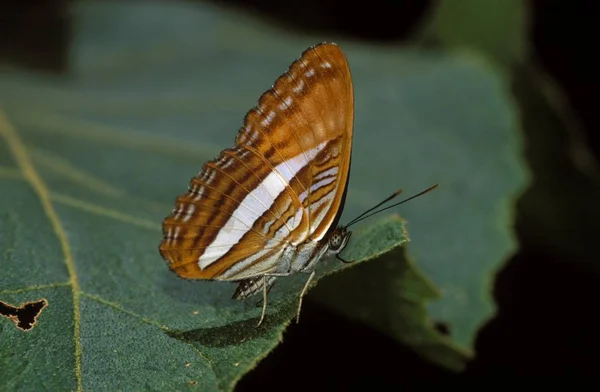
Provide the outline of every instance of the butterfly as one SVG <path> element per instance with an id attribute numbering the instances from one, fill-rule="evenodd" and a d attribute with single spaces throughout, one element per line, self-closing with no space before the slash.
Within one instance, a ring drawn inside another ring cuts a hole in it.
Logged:
<path id="1" fill-rule="evenodd" d="M 263 308 L 257 327 L 263 322 L 266 312 L 268 291 L 278 278 L 300 273 L 309 274 L 299 297 L 296 319 L 298 323 L 303 298 L 315 274 L 319 261 L 331 255 L 346 263 L 338 254 L 347 246 L 352 233 L 348 226 L 385 209 L 374 210 L 401 193 L 397 192 L 345 225 L 338 225 L 344 207 L 350 170 L 354 115 L 354 99 L 353 84 L 347 59 L 337 44 L 325 42 L 308 48 L 275 82 L 271 89 L 262 94 L 255 107 L 247 113 L 236 138 L 234 147 L 223 150 L 217 158 L 204 164 L 200 173 L 191 179 L 187 192 L 177 198 L 175 207 L 163 223 L 163 239 L 160 245 L 160 254 L 169 264 L 170 269 L 182 278 L 225 281 L 238 283 L 233 299 L 243 299 L 263 292 Z M 402 202 L 429 191 L 432 187 Z"/>

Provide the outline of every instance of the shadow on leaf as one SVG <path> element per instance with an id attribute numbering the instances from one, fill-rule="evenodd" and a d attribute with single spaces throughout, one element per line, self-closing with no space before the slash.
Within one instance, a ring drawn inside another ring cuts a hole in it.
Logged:
<path id="1" fill-rule="evenodd" d="M 210 347 L 226 347 L 235 346 L 248 341 L 260 338 L 266 335 L 273 329 L 287 323 L 294 314 L 296 309 L 296 304 L 292 301 L 286 301 L 284 300 L 277 304 L 270 305 L 278 308 L 274 313 L 267 313 L 262 323 L 258 328 L 259 317 L 233 322 L 225 325 L 214 327 L 193 329 L 185 331 L 179 331 L 175 330 L 167 332 L 168 336 L 187 343 L 196 343 Z"/>

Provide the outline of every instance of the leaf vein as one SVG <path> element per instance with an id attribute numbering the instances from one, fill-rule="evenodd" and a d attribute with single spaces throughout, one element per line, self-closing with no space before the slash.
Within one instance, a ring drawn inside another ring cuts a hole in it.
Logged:
<path id="1" fill-rule="evenodd" d="M 26 287 L 16 289 L 12 289 L 0 290 L 0 294 L 17 294 L 35 291 L 45 290 L 55 288 L 70 286 L 72 282 L 68 281 L 66 282 L 59 282 L 48 284 L 28 286 Z"/>
<path id="2" fill-rule="evenodd" d="M 49 197 L 56 202 L 94 214 L 130 224 L 148 229 L 160 231 L 160 225 L 159 225 L 152 221 L 126 214 L 116 210 L 101 206 L 58 193 L 52 192 Z"/>
<path id="3" fill-rule="evenodd" d="M 137 319 L 148 325 L 156 327 L 166 332 L 172 332 L 168 327 L 149 317 L 141 315 L 137 313 L 130 310 L 126 309 L 119 304 L 108 300 L 100 296 L 81 291 L 81 295 L 100 304 L 107 306 L 115 310 L 119 311 Z M 201 352 L 198 348 L 191 344 L 186 342 L 186 344 L 193 348 L 198 354 L 207 364 L 214 372 L 211 359 L 205 354 Z"/>
<path id="4" fill-rule="evenodd" d="M 37 172 L 17 132 L 11 125 L 3 112 L 0 110 L 0 133 L 4 135 L 9 148 L 24 176 L 38 196 L 45 212 L 54 230 L 62 250 L 70 279 L 70 283 L 72 288 L 74 323 L 73 335 L 75 350 L 75 374 L 77 391 L 83 391 L 82 378 L 81 360 L 82 352 L 80 334 L 80 309 L 79 286 L 74 260 L 71 251 L 66 233 L 50 199 L 50 194 L 46 185 Z"/>
<path id="5" fill-rule="evenodd" d="M 109 196 L 122 196 L 122 191 L 114 187 L 108 183 L 102 180 L 97 178 L 91 174 L 75 167 L 67 160 L 42 149 L 29 147 L 29 149 L 34 160 L 45 167 L 69 179 L 78 184 L 98 193 Z"/>
<path id="6" fill-rule="evenodd" d="M 167 208 L 164 204 L 130 195 L 123 190 L 118 188 L 88 172 L 78 168 L 68 160 L 53 153 L 39 148 L 29 148 L 32 154 L 33 159 L 56 173 L 78 185 L 88 189 L 93 192 L 101 195 L 116 198 L 133 200 L 137 203 L 141 203 L 157 210 L 163 210 Z M 0 168 L 0 175 L 2 174 L 1 167 Z"/>

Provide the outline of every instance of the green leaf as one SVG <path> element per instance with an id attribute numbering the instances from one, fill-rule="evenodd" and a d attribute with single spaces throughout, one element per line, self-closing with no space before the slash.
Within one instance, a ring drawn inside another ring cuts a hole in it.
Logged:
<path id="1" fill-rule="evenodd" d="M 203 163 L 231 144 L 245 112 L 306 47 L 326 39 L 338 42 L 349 58 L 355 83 L 356 115 L 351 179 L 342 224 L 401 186 L 410 194 L 437 182 L 440 188 L 401 209 L 411 232 L 410 254 L 429 280 L 440 288 L 441 298 L 428 306 L 432 319 L 449 322 L 455 341 L 469 347 L 479 326 L 493 313 L 488 284 L 496 268 L 514 248 L 511 229 L 512 199 L 525 183 L 513 105 L 499 75 L 477 57 L 456 57 L 428 51 L 376 48 L 326 37 L 304 38 L 269 29 L 257 21 L 202 4 L 180 3 L 109 3 L 89 1 L 75 4 L 70 70 L 61 76 L 39 75 L 16 69 L 3 69 L 0 80 L 0 220 L 0 301 L 16 305 L 45 298 L 48 303 L 33 330 L 20 332 L 10 320 L 0 318 L 3 342 L 0 353 L 3 374 L 0 389 L 30 388 L 41 385 L 60 390 L 171 389 L 228 390 L 281 340 L 281 334 L 293 315 L 304 276 L 293 277 L 272 289 L 265 326 L 254 329 L 260 310 L 254 301 L 231 301 L 232 284 L 180 280 L 170 272 L 158 253 L 161 220 L 172 210 L 174 197 L 184 191 Z M 402 315 L 410 319 L 393 334 L 431 359 L 437 353 L 450 359 L 443 364 L 453 367 L 454 346 L 433 333 L 422 307 L 431 298 L 430 286 L 414 268 L 399 259 L 390 299 L 416 295 L 414 311 Z M 403 226 L 391 217 L 358 227 L 344 258 L 367 259 L 384 253 L 404 242 Z M 429 354 L 412 336 L 439 342 Z M 333 261 L 324 264 L 319 276 L 347 266 Z"/>
<path id="2" fill-rule="evenodd" d="M 263 326 L 256 328 L 261 309 L 251 300 L 244 303 L 230 299 L 233 285 L 184 282 L 169 271 L 156 254 L 160 219 L 153 223 L 126 215 L 127 201 L 122 195 L 109 199 L 111 208 L 68 196 L 53 196 L 47 184 L 53 184 L 52 175 L 42 178 L 17 133 L 5 118 L 0 119 L 0 132 L 15 160 L 15 176 L 1 176 L 2 187 L 11 191 L 2 195 L 2 249 L 7 249 L 4 259 L 0 295 L 4 301 L 19 303 L 41 297 L 50 304 L 44 318 L 29 334 L 2 324 L 3 342 L 0 358 L 4 363 L 2 383 L 3 389 L 33 387 L 42 381 L 51 389 L 75 389 L 77 381 L 85 389 L 133 389 L 143 385 L 148 389 L 181 388 L 188 384 L 202 390 L 230 389 L 240 377 L 281 340 L 281 333 L 295 314 L 299 290 L 298 277 L 286 280 L 270 293 L 270 312 Z M 346 253 L 359 263 L 385 253 L 407 241 L 401 220 L 392 217 L 356 234 Z M 316 279 L 350 266 L 342 263 L 325 262 Z M 45 217 L 51 225 L 25 226 L 24 222 Z M 85 184 L 74 182 L 62 186 L 62 192 L 71 193 Z M 37 252 L 47 248 L 54 252 L 51 258 Z M 36 245 L 28 250 L 24 245 L 28 238 Z M 13 207 L 22 201 L 23 209 Z"/>
<path id="3" fill-rule="evenodd" d="M 441 44 L 448 48 L 474 50 L 486 55 L 492 60 L 500 65 L 513 66 L 525 59 L 527 43 L 526 18 L 527 6 L 525 2 L 518 0 L 489 0 L 485 1 L 473 0 L 445 0 L 438 2 L 431 23 L 428 27 Z"/>
<path id="4" fill-rule="evenodd" d="M 405 255 L 405 246 L 389 252 L 375 262 L 362 264 L 342 274 L 337 274 L 321 284 L 311 293 L 311 297 L 326 305 L 339 310 L 344 313 L 398 339 L 399 341 L 412 348 L 423 357 L 446 368 L 457 371 L 464 370 L 471 353 L 452 342 L 451 338 L 440 334 L 427 314 L 426 305 L 431 301 L 439 299 L 441 293 L 418 270 L 415 266 Z"/>

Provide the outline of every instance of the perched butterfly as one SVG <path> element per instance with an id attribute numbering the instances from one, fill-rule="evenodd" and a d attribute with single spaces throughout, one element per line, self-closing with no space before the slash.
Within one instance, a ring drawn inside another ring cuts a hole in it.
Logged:
<path id="1" fill-rule="evenodd" d="M 306 50 L 259 100 L 255 108 L 249 111 L 237 136 L 235 146 L 225 150 L 215 159 L 205 164 L 199 174 L 191 179 L 188 192 L 178 197 L 172 213 L 163 222 L 163 239 L 159 250 L 174 272 L 183 278 L 228 281 L 239 283 L 233 298 L 241 299 L 263 292 L 263 308 L 259 326 L 265 317 L 268 290 L 277 278 L 299 273 L 310 274 L 299 297 L 297 321 L 299 317 L 303 298 L 315 273 L 315 267 L 323 257 L 333 255 L 343 261 L 338 254 L 346 247 L 351 235 L 349 226 L 367 217 L 401 203 L 371 212 L 400 193 L 396 192 L 346 225 L 338 226 L 347 191 L 351 156 L 354 113 L 353 86 L 349 67 L 345 56 L 335 43 L 322 43 Z"/>

